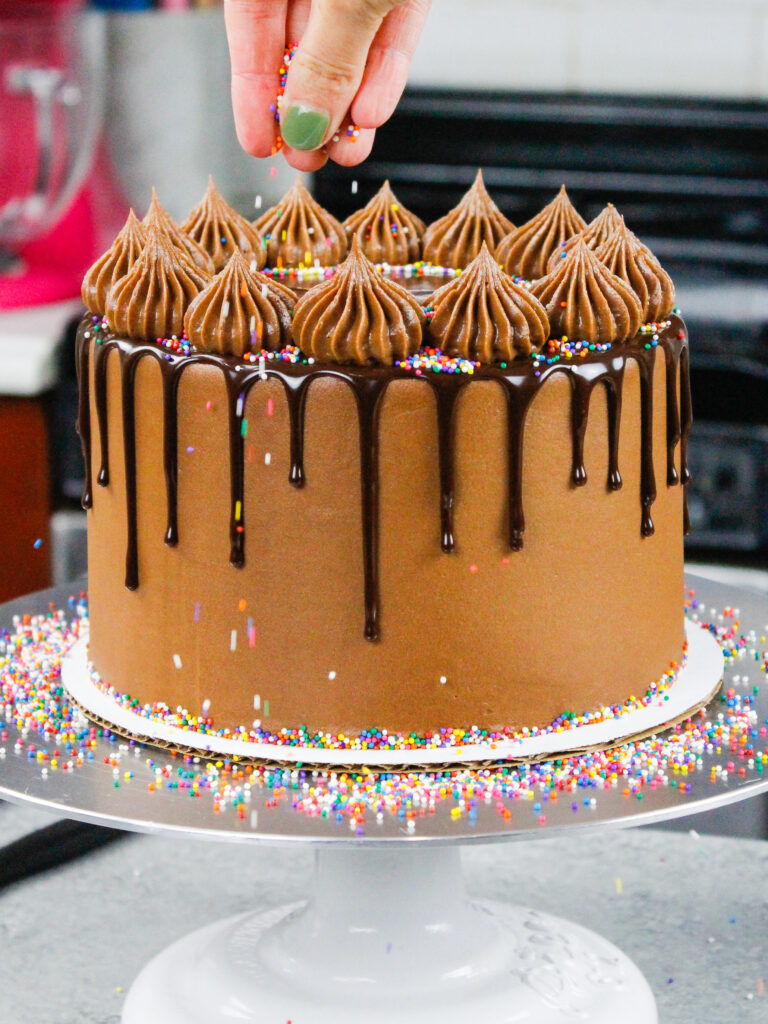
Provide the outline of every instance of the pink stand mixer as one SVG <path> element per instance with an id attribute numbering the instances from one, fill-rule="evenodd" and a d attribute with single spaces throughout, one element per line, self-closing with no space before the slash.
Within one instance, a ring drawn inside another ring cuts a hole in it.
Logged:
<path id="1" fill-rule="evenodd" d="M 77 296 L 83 272 L 99 252 L 101 239 L 94 226 L 102 220 L 96 209 L 112 189 L 101 158 L 94 163 L 102 114 L 103 25 L 83 13 L 81 0 L 13 0 L 0 11 L 0 255 L 0 309 L 37 306 Z"/>

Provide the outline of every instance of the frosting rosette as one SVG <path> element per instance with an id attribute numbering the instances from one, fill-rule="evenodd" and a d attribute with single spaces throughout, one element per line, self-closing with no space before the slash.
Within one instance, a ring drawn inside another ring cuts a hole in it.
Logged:
<path id="1" fill-rule="evenodd" d="M 557 196 L 534 217 L 507 235 L 498 245 L 495 251 L 496 258 L 508 274 L 530 280 L 541 278 L 547 273 L 547 262 L 553 252 L 558 250 L 562 242 L 579 233 L 586 227 L 586 223 L 572 204 L 563 185 Z"/>
<path id="2" fill-rule="evenodd" d="M 173 244 L 178 248 L 201 270 L 210 275 L 214 273 L 214 264 L 213 260 L 203 247 L 181 230 L 159 201 L 156 192 L 153 186 L 151 201 L 146 214 L 142 221 L 142 225 L 146 229 L 155 224 L 167 235 Z"/>
<path id="3" fill-rule="evenodd" d="M 117 281 L 109 293 L 106 310 L 106 318 L 111 329 L 120 336 L 138 340 L 150 340 L 182 335 L 184 315 L 191 301 L 210 282 L 210 277 L 175 247 L 162 229 L 152 222 L 147 230 L 147 241 L 140 255 L 128 273 Z"/>
<path id="4" fill-rule="evenodd" d="M 554 270 L 560 260 L 566 256 L 569 248 L 574 242 L 577 237 L 581 237 L 588 244 L 589 248 L 595 250 L 623 224 L 623 219 L 613 204 L 608 203 L 598 215 L 580 232 L 563 241 L 560 245 L 550 256 L 547 263 L 547 272 Z"/>
<path id="5" fill-rule="evenodd" d="M 457 278 L 438 289 L 427 302 L 434 310 L 428 332 L 445 354 L 487 364 L 513 359 L 517 355 L 527 355 L 543 346 L 549 337 L 549 319 L 542 303 L 523 286 L 516 283 L 502 271 L 484 242 L 480 253 Z"/>
<path id="6" fill-rule="evenodd" d="M 226 202 L 214 183 L 213 178 L 209 176 L 206 191 L 200 203 L 191 210 L 187 219 L 180 227 L 181 231 L 200 245 L 212 258 L 216 274 L 225 267 L 236 248 L 257 262 L 258 269 L 266 264 L 266 256 L 260 235 L 250 222 Z"/>
<path id="7" fill-rule="evenodd" d="M 578 238 L 568 255 L 552 273 L 532 284 L 531 291 L 543 304 L 548 314 L 552 335 L 597 344 L 623 342 L 636 335 L 642 322 L 642 310 L 639 300 L 630 286 L 610 271 L 597 257 L 583 240 Z"/>
<path id="8" fill-rule="evenodd" d="M 421 344 L 425 315 L 417 299 L 403 288 L 377 272 L 374 266 L 362 253 L 357 238 L 353 236 L 350 254 L 331 279 L 310 289 L 296 304 L 293 323 L 294 343 L 306 354 L 319 362 L 367 364 L 391 364 L 416 353 Z"/>
<path id="9" fill-rule="evenodd" d="M 341 223 L 316 202 L 301 181 L 297 180 L 295 184 L 287 191 L 277 205 L 266 210 L 254 223 L 255 229 L 261 234 L 266 250 L 267 264 L 271 267 L 284 266 L 291 267 L 319 265 L 324 267 L 336 265 L 343 260 L 347 252 L 347 241 L 344 229 Z"/>
<path id="10" fill-rule="evenodd" d="M 422 220 L 401 205 L 386 179 L 381 188 L 363 208 L 350 215 L 343 223 L 348 238 L 355 236 L 364 255 L 375 263 L 386 263 L 392 265 L 401 265 L 418 261 L 421 256 L 421 240 L 427 227 Z"/>
<path id="11" fill-rule="evenodd" d="M 250 261 L 239 249 L 235 249 L 225 267 L 191 302 L 184 317 L 184 327 L 188 339 L 198 350 L 242 357 L 247 353 L 264 349 L 277 352 L 291 342 L 291 312 L 294 304 L 286 300 L 284 287 L 276 288 L 266 276 L 250 270 Z"/>
<path id="12" fill-rule="evenodd" d="M 115 282 L 125 275 L 137 260 L 146 242 L 146 232 L 131 209 L 125 224 L 115 239 L 111 247 L 90 267 L 83 280 L 81 292 L 83 303 L 92 314 L 104 315 L 109 292 Z"/>
<path id="13" fill-rule="evenodd" d="M 423 239 L 423 259 L 436 265 L 454 268 L 465 268 L 478 255 L 484 242 L 493 251 L 502 239 L 514 229 L 514 224 L 503 215 L 491 198 L 484 184 L 482 171 L 478 170 L 475 180 L 456 207 L 428 227 Z"/>
<path id="14" fill-rule="evenodd" d="M 672 312 L 675 301 L 674 284 L 655 256 L 626 226 L 622 218 L 618 229 L 595 250 L 595 256 L 613 273 L 630 285 L 640 301 L 644 322 L 657 322 Z"/>

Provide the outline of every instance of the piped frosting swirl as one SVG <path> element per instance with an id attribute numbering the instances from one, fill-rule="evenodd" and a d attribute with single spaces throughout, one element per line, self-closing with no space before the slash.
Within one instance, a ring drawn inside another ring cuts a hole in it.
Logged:
<path id="1" fill-rule="evenodd" d="M 423 240 L 423 259 L 436 265 L 454 268 L 465 268 L 479 253 L 484 241 L 492 252 L 502 239 L 514 229 L 514 224 L 503 215 L 491 198 L 485 187 L 481 170 L 478 170 L 475 180 L 456 207 L 428 227 Z"/>
<path id="2" fill-rule="evenodd" d="M 578 238 L 568 255 L 552 273 L 534 283 L 530 290 L 543 304 L 547 312 L 552 332 L 555 336 L 567 335 L 570 340 L 581 340 L 596 344 L 623 342 L 636 335 L 642 322 L 642 310 L 639 300 L 630 286 L 601 263 L 583 240 Z"/>
<path id="3" fill-rule="evenodd" d="M 158 200 L 156 192 L 153 186 L 151 201 L 146 214 L 142 221 L 143 228 L 148 229 L 155 223 L 169 238 L 173 244 L 178 248 L 201 270 L 210 275 L 214 273 L 214 264 L 213 260 L 203 247 L 181 230 Z"/>
<path id="4" fill-rule="evenodd" d="M 107 301 L 106 316 L 110 329 L 120 336 L 138 340 L 150 340 L 182 335 L 184 314 L 192 300 L 210 282 L 210 276 L 199 268 L 171 243 L 170 239 L 156 223 L 152 223 L 147 230 L 147 241 L 139 257 L 126 275 L 118 280 L 112 288 Z"/>
<path id="5" fill-rule="evenodd" d="M 429 326 L 429 333 L 446 355 L 479 361 L 486 364 L 514 359 L 515 355 L 527 355 L 543 346 L 549 337 L 549 321 L 543 305 L 530 291 L 515 282 L 502 271 L 483 241 L 480 253 L 460 276 L 437 290 L 427 303 L 435 310 Z"/>
<path id="6" fill-rule="evenodd" d="M 198 350 L 243 357 L 246 353 L 263 349 L 278 351 L 291 342 L 291 312 L 293 304 L 288 305 L 282 293 L 263 275 L 251 271 L 248 258 L 235 248 L 225 268 L 191 301 L 184 317 L 184 326 L 188 339 Z"/>
<path id="7" fill-rule="evenodd" d="M 547 274 L 555 269 L 560 260 L 564 258 L 577 237 L 582 237 L 591 250 L 595 250 L 623 224 L 623 218 L 612 203 L 608 203 L 598 215 L 580 232 L 563 241 L 560 245 L 550 256 L 547 263 Z"/>
<path id="8" fill-rule="evenodd" d="M 225 267 L 235 248 L 246 254 L 256 261 L 259 269 L 266 264 L 266 253 L 262 244 L 261 236 L 251 223 L 226 202 L 214 183 L 213 178 L 209 176 L 206 191 L 200 203 L 191 210 L 187 219 L 181 226 L 180 230 L 195 241 L 211 256 L 216 274 Z"/>
<path id="9" fill-rule="evenodd" d="M 674 284 L 655 256 L 626 226 L 622 218 L 618 229 L 595 250 L 595 256 L 613 273 L 630 285 L 641 303 L 644 322 L 659 322 L 672 311 L 675 301 Z"/>
<path id="10" fill-rule="evenodd" d="M 547 262 L 552 253 L 557 250 L 563 241 L 580 232 L 586 227 L 586 223 L 572 204 L 563 185 L 557 196 L 534 217 L 510 233 L 500 242 L 495 251 L 496 258 L 508 274 L 530 280 L 541 278 L 547 273 Z"/>
<path id="11" fill-rule="evenodd" d="M 357 238 L 353 236 L 350 254 L 331 279 L 313 288 L 298 300 L 294 314 L 293 329 L 294 343 L 318 362 L 369 364 L 391 364 L 416 353 L 420 347 L 425 317 L 419 302 L 406 290 L 378 273 L 372 263 L 362 254 Z"/>
<path id="12" fill-rule="evenodd" d="M 363 208 L 350 215 L 343 223 L 348 238 L 356 237 L 365 256 L 375 263 L 386 263 L 396 266 L 411 263 L 421 259 L 421 240 L 426 229 L 424 222 L 400 204 L 386 179 L 381 188 Z"/>
<path id="13" fill-rule="evenodd" d="M 277 205 L 268 209 L 254 222 L 254 226 L 264 240 L 267 262 L 270 267 L 283 266 L 290 267 L 319 265 L 324 267 L 336 265 L 343 260 L 347 252 L 347 238 L 341 223 L 316 202 L 301 181 L 297 180 L 295 184 L 287 191 Z"/>
<path id="14" fill-rule="evenodd" d="M 131 209 L 125 224 L 115 239 L 111 247 L 93 264 L 84 277 L 81 292 L 83 303 L 92 314 L 104 315 L 109 292 L 115 282 L 125 275 L 137 260 L 146 242 L 146 232 Z"/>

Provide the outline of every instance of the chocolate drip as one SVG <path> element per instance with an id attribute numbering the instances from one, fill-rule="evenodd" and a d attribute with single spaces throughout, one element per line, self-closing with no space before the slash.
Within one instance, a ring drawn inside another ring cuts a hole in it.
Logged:
<path id="1" fill-rule="evenodd" d="M 675 486 L 678 482 L 678 474 L 674 462 L 674 453 L 681 436 L 680 408 L 678 402 L 678 388 L 677 373 L 679 362 L 678 356 L 670 349 L 665 349 L 666 371 L 666 399 L 667 421 L 667 486 Z"/>
<path id="2" fill-rule="evenodd" d="M 167 524 L 164 542 L 170 546 L 176 546 L 178 542 L 178 432 L 177 399 L 179 378 L 179 374 L 163 374 L 163 415 L 164 471 L 166 483 L 167 505 Z"/>
<path id="3" fill-rule="evenodd" d="M 364 637 L 368 640 L 378 640 L 380 636 L 379 620 L 378 539 L 379 516 L 378 441 L 378 420 L 381 398 L 390 380 L 379 375 L 367 379 L 357 376 L 353 388 L 357 400 L 360 434 L 364 575 L 365 617 Z"/>
<path id="4" fill-rule="evenodd" d="M 456 382 L 427 378 L 435 391 L 437 406 L 439 464 L 441 499 L 440 513 L 441 519 L 441 547 L 444 552 L 451 553 L 455 550 L 454 527 L 454 456 L 455 452 L 454 437 L 454 413 L 456 401 L 463 385 L 467 383 L 467 379 L 460 379 Z"/>
<path id="5" fill-rule="evenodd" d="M 137 590 L 139 580 L 138 565 L 136 454 L 135 417 L 135 377 L 141 355 L 141 351 L 128 353 L 120 350 L 122 393 L 122 412 L 124 447 L 127 537 L 125 585 L 128 590 Z"/>
<path id="6" fill-rule="evenodd" d="M 587 481 L 587 474 L 584 462 L 584 439 L 588 420 L 589 406 L 592 390 L 592 383 L 586 379 L 571 375 L 569 379 L 571 383 L 571 409 L 573 456 L 571 476 L 572 482 L 576 487 L 585 485 Z"/>
<path id="7" fill-rule="evenodd" d="M 91 509 L 93 500 L 92 489 L 91 450 L 90 387 L 90 371 L 89 348 L 88 344 L 83 344 L 77 354 L 76 365 L 78 388 L 78 401 L 77 430 L 80 437 L 84 464 L 84 487 L 81 502 L 83 509 Z"/>
<path id="8" fill-rule="evenodd" d="M 598 382 L 606 388 L 608 423 L 608 490 L 618 490 L 622 484 L 618 461 L 619 436 L 624 374 L 628 358 L 638 364 L 641 393 L 641 532 L 644 537 L 654 533 L 651 510 L 656 494 L 653 454 L 653 379 L 656 355 L 654 348 L 644 349 L 640 340 L 604 355 L 598 353 L 576 363 L 555 362 L 534 373 L 535 363 L 523 356 L 505 366 L 477 366 L 473 375 L 436 374 L 418 377 L 395 366 L 368 367 L 278 363 L 240 364 L 235 358 L 200 352 L 183 357 L 150 343 L 134 342 L 104 334 L 97 345 L 87 329 L 92 326 L 88 317 L 79 330 L 77 363 L 80 386 L 78 422 L 86 463 L 85 502 L 90 504 L 92 463 L 89 380 L 91 344 L 94 352 L 93 395 L 100 438 L 101 462 L 97 480 L 102 487 L 109 483 L 107 369 L 109 352 L 117 349 L 121 367 L 127 527 L 126 588 L 135 589 L 139 583 L 137 529 L 135 412 L 134 399 L 136 369 L 143 356 L 154 358 L 161 370 L 163 394 L 163 463 L 167 492 L 166 544 L 178 542 L 178 445 L 177 400 L 181 373 L 195 363 L 215 366 L 224 376 L 227 393 L 231 499 L 230 523 L 231 563 L 238 568 L 245 563 L 245 519 L 244 412 L 250 389 L 262 379 L 276 378 L 283 386 L 288 403 L 290 428 L 290 483 L 300 488 L 304 483 L 304 444 L 306 399 L 311 383 L 323 376 L 343 381 L 355 394 L 359 423 L 364 580 L 365 638 L 375 641 L 380 635 L 378 539 L 379 527 L 378 422 L 382 396 L 392 379 L 428 382 L 435 395 L 439 455 L 441 546 L 444 552 L 455 551 L 454 516 L 455 406 L 460 391 L 474 379 L 495 381 L 503 388 L 507 404 L 509 545 L 512 550 L 522 549 L 525 524 L 522 488 L 524 437 L 527 412 L 540 387 L 555 373 L 565 373 L 571 385 L 572 481 L 578 486 L 585 484 L 584 441 L 592 392 Z M 667 408 L 667 482 L 673 484 L 669 471 L 679 441 L 681 483 L 689 481 L 686 445 L 691 423 L 688 344 L 681 322 L 675 319 L 660 335 L 658 345 L 665 353 Z"/>
<path id="9" fill-rule="evenodd" d="M 109 442 L 106 395 L 106 379 L 108 364 L 108 355 L 112 346 L 103 342 L 96 346 L 94 360 L 94 395 L 96 406 L 99 435 L 101 458 L 99 471 L 97 475 L 97 484 L 103 487 L 109 485 Z"/>
<path id="10" fill-rule="evenodd" d="M 622 366 L 616 370 L 614 376 L 607 376 L 603 378 L 606 392 L 608 420 L 609 459 L 607 487 L 612 491 L 619 490 L 622 486 L 622 479 L 619 468 L 618 453 L 624 370 Z"/>
<path id="11" fill-rule="evenodd" d="M 290 465 L 289 482 L 299 488 L 303 487 L 305 482 L 304 459 L 304 425 L 307 394 L 312 378 L 308 377 L 302 379 L 284 377 L 282 381 L 288 402 L 290 429 Z"/>
<path id="12" fill-rule="evenodd" d="M 653 373 L 655 352 L 652 348 L 649 352 L 641 352 L 633 353 L 640 371 L 641 405 L 641 498 L 642 510 L 641 531 L 643 537 L 651 536 L 656 530 L 651 516 L 651 508 L 657 496 L 653 458 Z"/>

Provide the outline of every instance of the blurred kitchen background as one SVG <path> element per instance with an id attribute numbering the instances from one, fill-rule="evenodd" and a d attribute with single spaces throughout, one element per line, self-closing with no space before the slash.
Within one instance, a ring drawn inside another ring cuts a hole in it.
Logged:
<path id="1" fill-rule="evenodd" d="M 318 199 L 340 218 L 363 204 L 387 176 L 401 200 L 428 222 L 449 210 L 481 167 L 494 200 L 518 224 L 533 214 L 564 184 L 587 220 L 611 200 L 672 273 L 691 335 L 695 425 L 690 445 L 690 559 L 721 566 L 707 571 L 727 576 L 729 564 L 748 569 L 747 581 L 768 591 L 768 275 L 768 0 L 435 0 L 404 97 L 393 120 L 379 131 L 371 159 L 351 171 L 328 165 L 312 184 Z M 172 215 L 181 219 L 203 193 L 208 173 L 242 214 L 254 216 L 254 196 L 273 204 L 296 177 L 279 157 L 261 162 L 245 156 L 236 141 L 229 97 L 229 65 L 221 7 L 168 0 L 161 11 L 140 0 L 102 0 L 99 11 L 73 0 L 5 0 L 0 5 L 0 601 L 79 576 L 86 570 L 82 459 L 75 429 L 76 385 L 73 355 L 81 274 L 114 237 L 131 205 L 143 215 L 152 185 Z M 766 801 L 749 801 L 750 815 L 711 817 L 710 828 L 765 835 Z"/>

